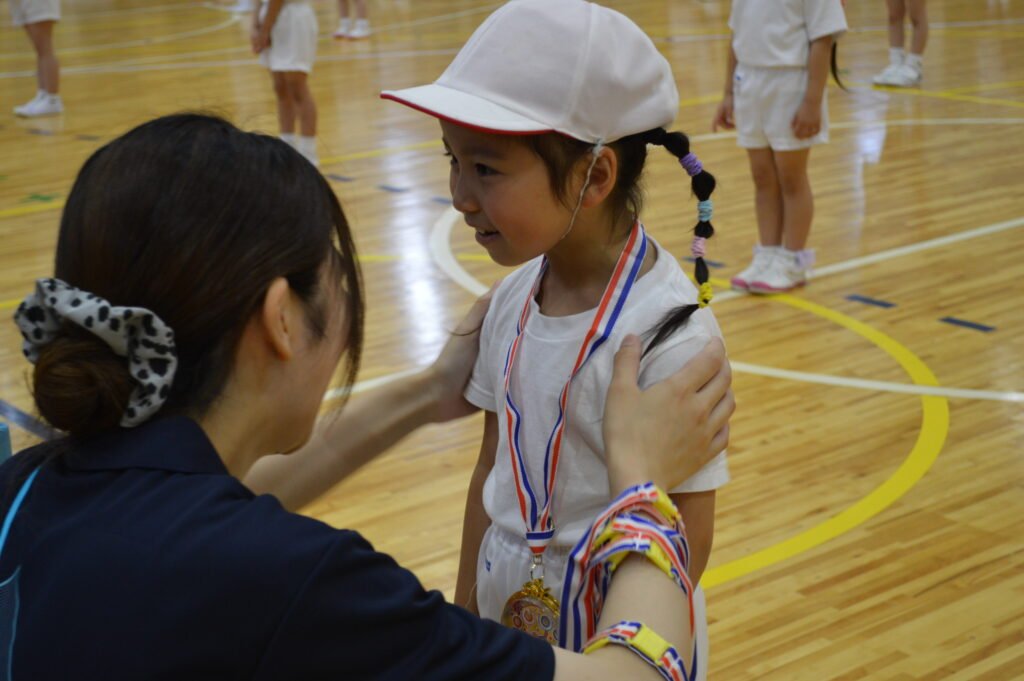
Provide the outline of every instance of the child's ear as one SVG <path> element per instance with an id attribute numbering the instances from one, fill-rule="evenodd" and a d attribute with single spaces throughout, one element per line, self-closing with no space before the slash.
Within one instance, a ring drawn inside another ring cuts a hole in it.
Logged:
<path id="1" fill-rule="evenodd" d="M 614 189 L 616 184 L 618 171 L 618 161 L 616 153 L 610 147 L 602 147 L 598 154 L 590 174 L 590 181 L 583 198 L 582 207 L 587 208 L 597 206 L 607 199 Z M 583 160 L 584 173 L 594 157 L 588 154 Z"/>

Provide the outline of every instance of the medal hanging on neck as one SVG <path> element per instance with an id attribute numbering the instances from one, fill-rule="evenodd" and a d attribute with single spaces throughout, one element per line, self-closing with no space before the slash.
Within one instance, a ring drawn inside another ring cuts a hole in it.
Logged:
<path id="1" fill-rule="evenodd" d="M 511 378 L 533 302 L 538 293 L 548 266 L 545 258 L 517 323 L 516 334 L 508 350 L 504 372 L 505 424 L 518 501 L 526 530 L 526 539 L 533 555 L 529 581 L 508 599 L 502 612 L 501 623 L 557 645 L 559 626 L 559 602 L 543 581 L 543 555 L 555 532 L 552 506 L 571 383 L 585 364 L 610 336 L 637 279 L 648 248 L 648 241 L 643 226 L 637 221 L 634 225 L 600 301 L 589 329 L 580 348 L 574 365 L 560 393 L 557 418 L 547 443 L 544 461 L 544 487 L 536 491 L 528 476 L 525 454 L 520 443 L 522 412 L 513 399 L 511 388 Z M 538 496 L 537 491 L 543 492 L 543 499 Z"/>

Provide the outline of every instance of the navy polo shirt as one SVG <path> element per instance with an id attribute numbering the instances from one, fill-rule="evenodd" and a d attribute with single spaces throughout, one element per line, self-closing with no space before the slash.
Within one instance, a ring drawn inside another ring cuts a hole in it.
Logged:
<path id="1" fill-rule="evenodd" d="M 13 650 L 13 681 L 86 680 L 262 680 L 346 679 L 542 681 L 554 678 L 554 654 L 547 644 L 472 615 L 446 602 L 438 591 L 425 591 L 415 576 L 378 552 L 361 536 L 284 510 L 273 496 L 256 496 L 229 474 L 199 425 L 185 418 L 167 418 L 135 429 L 118 431 L 73 448 L 44 466 L 17 516 L 0 560 L 0 581 L 20 567 L 20 607 Z M 0 467 L 0 517 L 7 512 L 31 454 L 25 452 Z"/>

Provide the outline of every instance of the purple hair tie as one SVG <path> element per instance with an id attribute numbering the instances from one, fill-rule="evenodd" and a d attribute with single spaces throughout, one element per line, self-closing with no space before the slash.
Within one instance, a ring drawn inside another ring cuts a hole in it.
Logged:
<path id="1" fill-rule="evenodd" d="M 694 258 L 704 258 L 706 251 L 706 238 L 702 237 L 694 237 L 691 246 L 691 253 Z"/>
<path id="2" fill-rule="evenodd" d="M 679 160 L 682 166 L 691 177 L 698 175 L 703 170 L 703 166 L 696 155 L 691 152 Z"/>

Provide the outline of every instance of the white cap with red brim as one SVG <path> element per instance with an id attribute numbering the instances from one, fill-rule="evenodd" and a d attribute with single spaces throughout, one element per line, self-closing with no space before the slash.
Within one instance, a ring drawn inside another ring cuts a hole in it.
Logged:
<path id="1" fill-rule="evenodd" d="M 380 95 L 446 121 L 482 131 L 503 134 L 534 134 L 554 131 L 590 143 L 608 143 L 624 137 L 672 124 L 678 109 L 678 94 L 670 66 L 647 35 L 623 14 L 584 0 L 512 0 L 486 18 L 435 84 L 384 92 Z"/>

